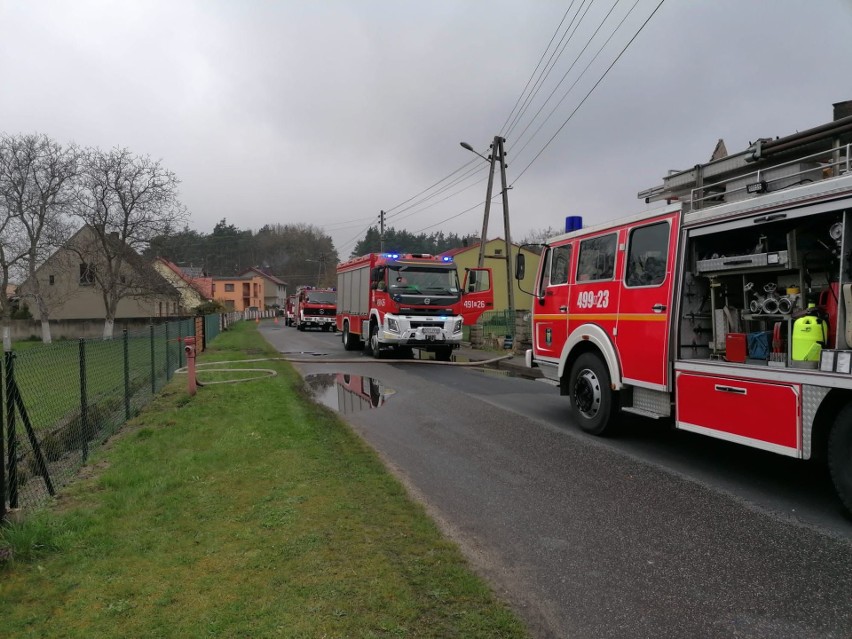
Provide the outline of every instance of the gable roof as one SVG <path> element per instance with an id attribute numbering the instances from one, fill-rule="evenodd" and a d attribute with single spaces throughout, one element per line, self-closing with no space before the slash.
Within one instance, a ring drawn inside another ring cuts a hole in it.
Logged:
<path id="1" fill-rule="evenodd" d="M 478 250 L 480 246 L 481 242 L 477 241 L 466 247 L 461 247 L 447 250 L 439 255 L 441 257 L 452 257 L 471 250 Z M 496 242 L 505 243 L 504 239 L 500 237 L 496 237 L 486 241 L 486 247 L 489 243 Z M 520 245 L 512 241 L 512 246 L 515 248 L 520 248 Z"/>
<path id="2" fill-rule="evenodd" d="M 192 276 L 183 269 L 165 258 L 159 257 L 154 260 L 159 262 L 175 273 L 179 277 L 202 296 L 206 299 L 212 299 L 213 295 L 213 279 L 209 277 L 202 277 Z"/>
<path id="3" fill-rule="evenodd" d="M 265 278 L 278 285 L 286 286 L 286 282 L 270 274 L 268 274 L 256 267 L 249 267 L 241 272 L 240 275 L 244 275 L 250 272 L 252 272 L 260 276 Z"/>

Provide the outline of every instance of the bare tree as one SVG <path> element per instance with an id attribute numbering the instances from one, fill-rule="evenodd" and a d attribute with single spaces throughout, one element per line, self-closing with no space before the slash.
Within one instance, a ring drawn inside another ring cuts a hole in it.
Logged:
<path id="1" fill-rule="evenodd" d="M 49 253 L 62 244 L 71 234 L 66 214 L 71 194 L 72 181 L 76 174 L 78 151 L 75 146 L 64 147 L 43 134 L 1 136 L 0 142 L 0 194 L 12 215 L 16 216 L 24 230 L 26 243 L 27 297 L 32 299 L 39 312 L 43 343 L 51 342 L 49 307 L 36 274 L 36 269 Z"/>
<path id="2" fill-rule="evenodd" d="M 0 198 L 0 316 L 2 316 L 2 331 L 3 351 L 11 351 L 11 320 L 13 309 L 12 302 L 7 295 L 7 289 L 11 281 L 12 274 L 22 263 L 26 255 L 27 247 L 23 228 L 18 217 L 12 214 L 11 210 Z"/>
<path id="3" fill-rule="evenodd" d="M 162 278 L 139 258 L 139 254 L 154 237 L 168 234 L 187 219 L 187 212 L 177 197 L 179 181 L 175 174 L 147 156 L 138 156 L 123 148 L 116 148 L 107 152 L 97 149 L 88 149 L 82 154 L 73 213 L 90 229 L 90 239 L 69 247 L 78 253 L 83 263 L 90 266 L 91 283 L 102 293 L 106 314 L 103 334 L 105 339 L 111 338 L 118 304 L 125 297 L 146 297 L 164 294 Z"/>

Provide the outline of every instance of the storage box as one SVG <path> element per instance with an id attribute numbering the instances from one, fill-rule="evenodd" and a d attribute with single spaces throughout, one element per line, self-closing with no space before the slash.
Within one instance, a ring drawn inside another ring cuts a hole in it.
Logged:
<path id="1" fill-rule="evenodd" d="M 771 331 L 750 332 L 747 337 L 748 351 L 748 356 L 753 359 L 768 360 L 771 349 L 772 335 Z"/>
<path id="2" fill-rule="evenodd" d="M 747 336 L 743 333 L 728 333 L 726 336 L 726 357 L 727 361 L 741 363 L 745 363 L 747 356 Z"/>

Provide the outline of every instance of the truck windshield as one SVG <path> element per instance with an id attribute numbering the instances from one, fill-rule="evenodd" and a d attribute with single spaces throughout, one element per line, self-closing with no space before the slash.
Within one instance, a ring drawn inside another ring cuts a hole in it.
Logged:
<path id="1" fill-rule="evenodd" d="M 308 302 L 327 304 L 336 304 L 336 292 L 309 292 L 308 295 Z"/>
<path id="2" fill-rule="evenodd" d="M 418 294 L 447 295 L 459 295 L 459 284 L 456 269 L 442 268 L 414 267 L 408 266 L 405 267 L 388 269 L 388 279 L 390 290 L 394 292 L 402 292 Z"/>

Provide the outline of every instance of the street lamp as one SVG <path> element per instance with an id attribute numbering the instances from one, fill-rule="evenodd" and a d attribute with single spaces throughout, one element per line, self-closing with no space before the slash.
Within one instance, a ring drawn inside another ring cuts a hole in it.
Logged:
<path id="1" fill-rule="evenodd" d="M 459 143 L 461 147 L 474 153 L 480 157 L 487 162 L 491 163 L 491 159 L 486 157 L 482 155 L 474 149 L 471 145 L 463 141 Z"/>

